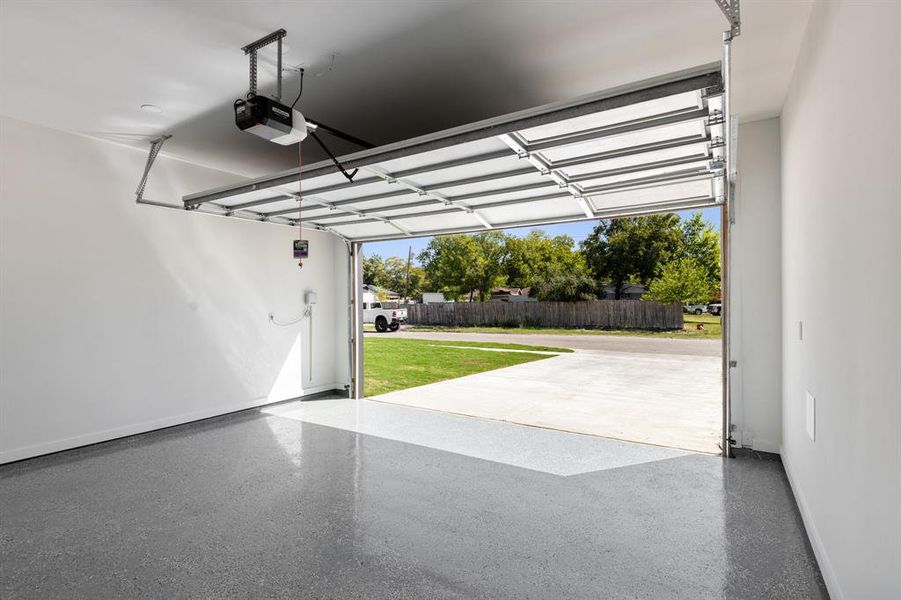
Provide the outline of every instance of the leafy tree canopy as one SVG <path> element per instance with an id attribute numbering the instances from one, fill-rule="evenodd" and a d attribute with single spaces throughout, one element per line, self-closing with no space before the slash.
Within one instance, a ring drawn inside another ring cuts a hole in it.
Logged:
<path id="1" fill-rule="evenodd" d="M 396 291 L 405 297 L 415 297 L 426 291 L 440 291 L 450 298 L 458 300 L 466 296 L 484 301 L 490 297 L 490 290 L 502 285 L 533 288 L 532 295 L 544 299 L 588 299 L 602 294 L 604 284 L 613 284 L 616 298 L 621 298 L 625 284 L 633 283 L 648 284 L 662 278 L 667 265 L 686 260 L 703 272 L 707 290 L 705 301 L 719 294 L 719 235 L 698 211 L 684 221 L 677 214 L 668 214 L 599 221 L 580 249 L 575 249 L 573 239 L 564 235 L 552 237 L 539 229 L 521 237 L 494 231 L 470 235 L 453 235 L 433 238 L 418 257 L 421 267 L 407 264 L 406 260 L 395 257 L 384 260 L 378 255 L 366 258 L 363 264 L 364 278 L 367 282 Z M 680 269 L 685 270 L 688 263 L 680 263 Z"/>
<path id="2" fill-rule="evenodd" d="M 404 298 L 414 298 L 421 295 L 426 283 L 425 271 L 419 266 L 412 264 L 408 265 L 407 261 L 398 257 L 390 257 L 383 260 L 380 255 L 376 254 L 363 259 L 363 277 L 365 283 L 388 289 L 398 293 Z"/>
<path id="3" fill-rule="evenodd" d="M 535 281 L 531 287 L 530 295 L 542 301 L 580 301 L 597 299 L 596 290 L 596 282 L 586 269 L 576 269 L 574 270 L 558 270 L 546 273 L 544 277 Z"/>
<path id="4" fill-rule="evenodd" d="M 699 210 L 682 223 L 683 251 L 683 256 L 690 258 L 697 262 L 699 266 L 703 268 L 712 290 L 718 290 L 720 286 L 720 249 L 719 236 L 710 224 L 703 219 L 703 214 Z"/>
<path id="5" fill-rule="evenodd" d="M 523 237 L 505 236 L 506 255 L 503 265 L 503 271 L 508 285 L 514 287 L 530 287 L 540 283 L 552 274 L 567 271 L 586 271 L 586 266 L 582 254 L 574 249 L 574 242 L 571 237 L 564 235 L 549 237 L 543 230 L 533 230 Z"/>
<path id="6" fill-rule="evenodd" d="M 700 303 L 709 301 L 712 289 L 706 268 L 692 258 L 681 258 L 671 262 L 664 266 L 659 277 L 651 283 L 645 299 L 661 302 Z"/>
<path id="7" fill-rule="evenodd" d="M 704 271 L 712 296 L 718 292 L 720 275 L 719 236 L 710 223 L 705 221 L 701 212 L 696 212 L 689 218 L 682 221 L 677 214 L 669 214 L 600 221 L 581 246 L 587 264 L 599 284 L 608 283 L 614 285 L 615 298 L 621 298 L 623 287 L 628 283 L 640 283 L 646 285 L 660 276 L 664 267 L 674 261 L 684 258 L 690 258 Z"/>
<path id="8" fill-rule="evenodd" d="M 656 276 L 662 266 L 679 255 L 682 249 L 681 219 L 676 214 L 664 214 L 612 220 L 601 220 L 582 244 L 582 250 L 589 268 L 598 282 L 610 282 L 614 287 L 616 299 L 621 298 L 624 286 L 632 280 L 646 285 Z"/>
<path id="9" fill-rule="evenodd" d="M 491 289 L 503 284 L 505 280 L 502 269 L 506 252 L 503 232 L 492 231 L 473 235 L 453 235 L 433 238 L 418 257 L 432 288 L 443 293 L 448 297 L 458 300 L 467 294 L 471 299 L 476 292 L 482 301 L 487 300 Z"/>
<path id="10" fill-rule="evenodd" d="M 384 260 L 377 254 L 365 257 L 362 262 L 363 280 L 364 284 L 375 285 L 381 287 L 388 287 L 386 284 L 386 273 Z"/>

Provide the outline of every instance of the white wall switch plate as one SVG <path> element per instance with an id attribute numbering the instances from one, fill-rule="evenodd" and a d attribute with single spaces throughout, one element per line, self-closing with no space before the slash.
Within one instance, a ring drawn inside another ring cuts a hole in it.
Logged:
<path id="1" fill-rule="evenodd" d="M 815 441 L 815 417 L 816 401 L 814 396 L 808 391 L 806 393 L 806 430 L 808 435 L 812 441 Z"/>

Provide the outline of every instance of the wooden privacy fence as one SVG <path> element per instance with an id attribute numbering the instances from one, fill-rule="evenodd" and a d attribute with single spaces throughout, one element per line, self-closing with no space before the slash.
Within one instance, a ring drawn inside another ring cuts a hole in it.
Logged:
<path id="1" fill-rule="evenodd" d="M 599 300 L 574 302 L 473 302 L 414 304 L 406 305 L 408 323 L 415 325 L 528 327 L 608 329 L 679 330 L 683 327 L 682 306 L 678 303 L 664 303 L 636 300 Z"/>

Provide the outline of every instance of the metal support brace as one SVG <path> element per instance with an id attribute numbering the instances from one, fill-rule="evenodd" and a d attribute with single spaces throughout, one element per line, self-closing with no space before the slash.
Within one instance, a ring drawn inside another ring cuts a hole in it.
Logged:
<path id="1" fill-rule="evenodd" d="M 730 29 L 729 33 L 732 38 L 736 37 L 740 35 L 741 22 L 740 15 L 740 0 L 714 0 L 726 18 L 730 25 Z"/>
<path id="2" fill-rule="evenodd" d="M 514 134 L 503 134 L 497 137 L 503 142 L 516 152 L 519 158 L 527 160 L 531 164 L 543 175 L 548 177 L 558 184 L 559 187 L 566 190 L 575 200 L 587 218 L 594 218 L 594 211 L 580 190 L 575 186 L 570 184 L 561 173 L 551 168 L 541 157 L 536 154 L 529 152 L 524 144 L 519 141 L 518 137 Z"/>
<path id="3" fill-rule="evenodd" d="M 362 218 L 367 217 L 388 224 L 407 236 L 413 235 L 410 231 L 396 223 L 393 219 L 378 215 L 353 209 L 338 207 L 328 201 L 312 196 L 306 195 L 301 198 L 300 194 L 296 192 L 282 188 L 275 188 L 286 196 L 291 197 L 300 202 L 308 202 L 317 206 L 323 207 L 350 215 L 357 216 Z M 318 229 L 325 231 L 333 231 L 326 226 L 316 223 L 315 218 L 309 221 L 313 225 Z M 261 213 L 271 217 L 285 211 L 276 211 L 272 213 Z M 296 212 L 295 208 L 287 212 Z M 296 223 L 296 219 L 291 221 Z"/>
<path id="4" fill-rule="evenodd" d="M 143 197 L 151 169 L 157 156 L 166 140 L 173 136 L 170 135 L 163 135 L 151 141 L 151 146 L 145 166 L 144 172 L 136 191 L 136 203 L 146 203 Z"/>
<path id="5" fill-rule="evenodd" d="M 473 207 L 457 201 L 442 194 L 421 187 L 411 182 L 398 178 L 383 170 L 375 167 L 362 167 L 366 170 L 390 184 L 398 184 L 424 197 L 428 197 L 449 207 L 454 207 L 473 216 L 485 229 L 491 229 L 492 225 Z"/>
<path id="6" fill-rule="evenodd" d="M 286 35 L 286 30 L 279 29 L 243 47 L 244 54 L 249 56 L 249 82 L 248 97 L 257 94 L 257 51 L 274 42 L 277 42 L 277 50 L 278 54 L 277 65 L 277 100 L 281 102 L 282 88 L 282 40 Z"/>
<path id="7" fill-rule="evenodd" d="M 151 146 L 143 174 L 136 192 L 136 203 L 151 206 L 181 211 L 195 211 L 212 216 L 237 218 L 254 221 L 267 222 L 275 224 L 296 227 L 299 222 L 295 219 L 288 219 L 247 210 L 242 210 L 235 206 L 230 207 L 211 202 L 195 206 L 178 205 L 146 199 L 143 196 L 148 180 L 151 169 L 164 143 L 172 135 L 164 135 L 151 141 Z M 344 236 L 323 225 L 309 225 L 305 223 L 301 225 L 307 229 L 327 231 L 345 240 Z"/>

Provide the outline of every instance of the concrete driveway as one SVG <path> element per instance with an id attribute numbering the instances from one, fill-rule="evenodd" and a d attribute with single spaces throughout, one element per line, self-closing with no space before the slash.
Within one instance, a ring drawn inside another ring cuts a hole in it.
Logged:
<path id="1" fill-rule="evenodd" d="M 568 347 L 576 351 L 538 361 L 376 396 L 372 400 L 579 433 L 710 453 L 719 453 L 722 402 L 719 342 L 707 340 L 686 340 L 616 336 L 487 334 L 412 332 L 397 332 L 396 337 L 468 341 L 487 341 Z"/>

